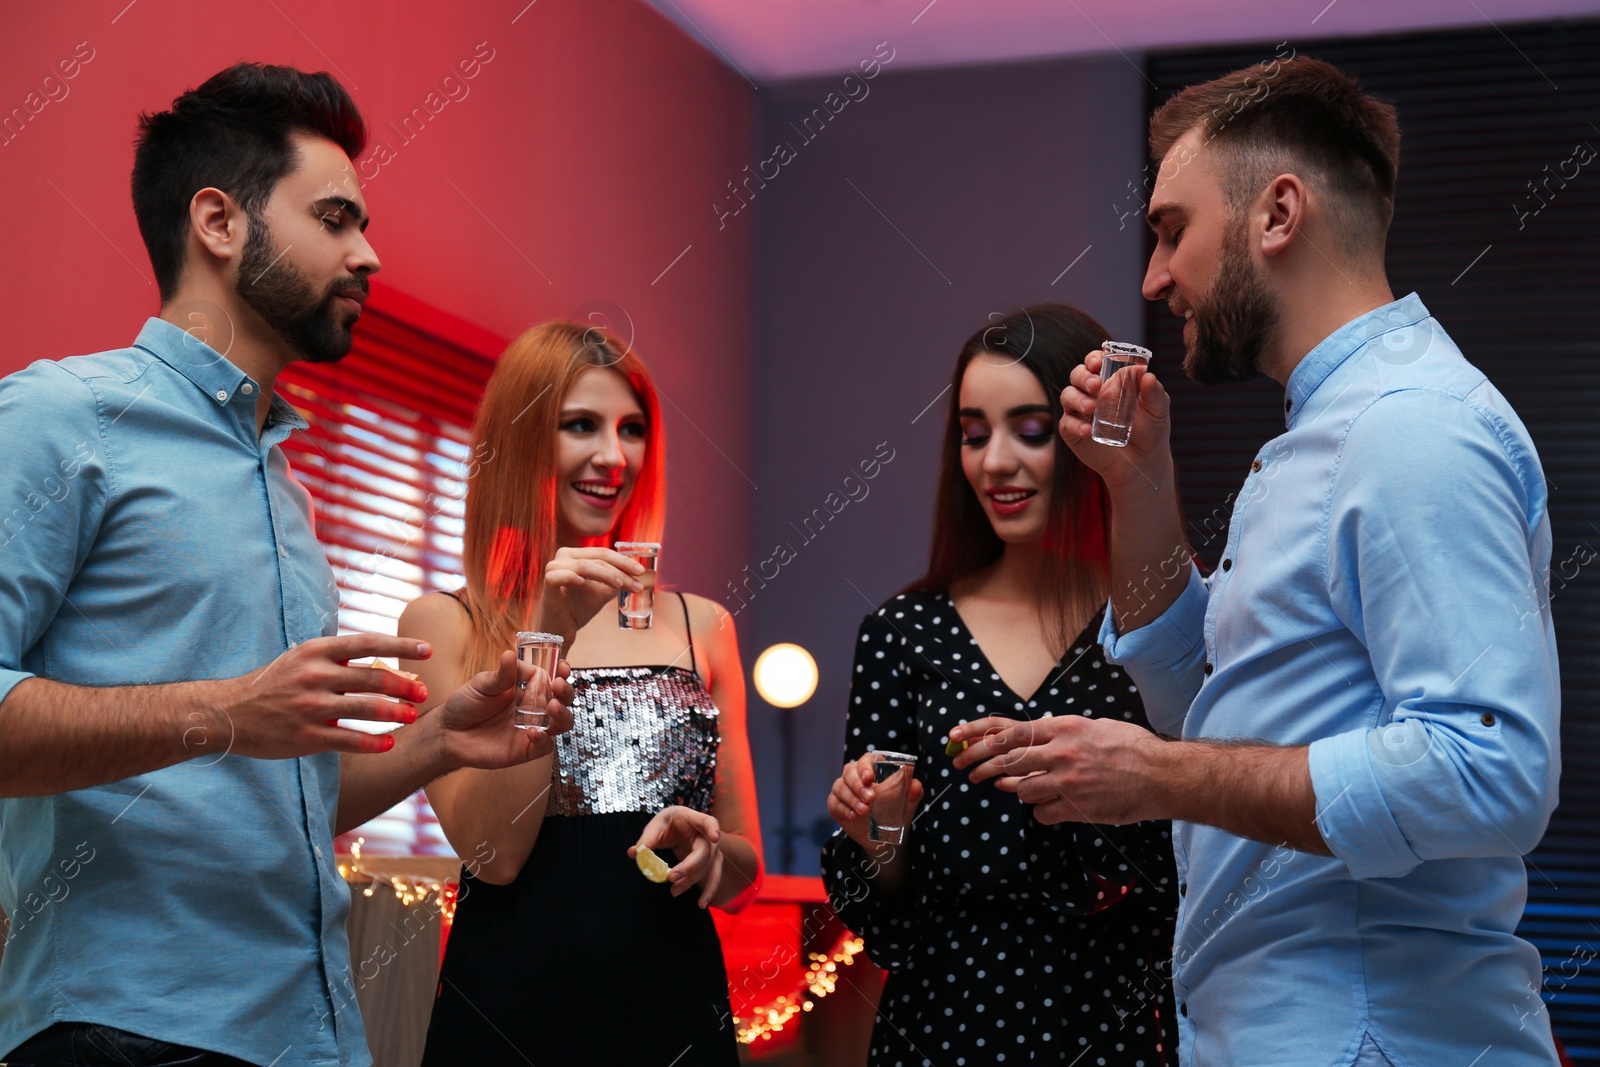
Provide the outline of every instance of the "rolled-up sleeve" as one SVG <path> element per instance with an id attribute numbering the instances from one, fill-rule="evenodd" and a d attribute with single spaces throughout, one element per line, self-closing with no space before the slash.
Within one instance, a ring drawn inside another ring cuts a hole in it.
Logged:
<path id="1" fill-rule="evenodd" d="M 1107 607 L 1099 638 L 1110 661 L 1124 666 L 1138 687 L 1151 725 L 1159 732 L 1174 736 L 1181 735 L 1185 716 L 1204 679 L 1204 623 L 1210 592 L 1197 567 L 1191 562 L 1186 587 L 1165 612 L 1145 626 L 1124 635 L 1117 632 L 1112 608 Z"/>
<path id="2" fill-rule="evenodd" d="M 71 581 L 92 546 L 103 511 L 108 482 L 95 397 L 82 380 L 52 364 L 41 361 L 0 381 L 0 492 L 0 703 L 21 682 L 35 675 L 23 663 L 63 605 Z"/>
<path id="3" fill-rule="evenodd" d="M 1543 480 L 1534 458 L 1498 418 L 1446 395 L 1414 392 L 1381 398 L 1356 421 L 1346 440 L 1340 470 L 1331 490 L 1328 587 L 1335 610 L 1368 651 L 1385 710 L 1376 725 L 1317 740 L 1309 749 L 1319 828 L 1330 849 L 1359 878 L 1403 876 L 1425 860 L 1520 855 L 1537 846 L 1556 803 L 1559 772 L 1559 678 L 1553 629 L 1548 610 L 1549 529 Z"/>

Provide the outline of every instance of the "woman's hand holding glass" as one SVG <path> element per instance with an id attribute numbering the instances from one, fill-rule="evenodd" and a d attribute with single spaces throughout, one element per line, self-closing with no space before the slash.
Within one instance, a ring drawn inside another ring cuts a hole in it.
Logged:
<path id="1" fill-rule="evenodd" d="M 597 547 L 561 547 L 545 567 L 545 592 L 540 601 L 539 629 L 562 635 L 569 649 L 578 631 L 602 609 L 615 603 L 618 592 L 625 589 L 637 592 L 645 588 L 639 577 L 646 569 L 631 558 L 609 548 Z"/>
<path id="2" fill-rule="evenodd" d="M 875 853 L 895 846 L 870 839 L 870 816 L 875 787 L 874 772 L 875 752 L 867 752 L 859 758 L 844 765 L 840 777 L 835 780 L 827 802 L 829 814 L 852 840 L 864 850 Z M 911 778 L 904 808 L 905 825 L 909 825 L 916 813 L 925 792 L 920 780 Z"/>

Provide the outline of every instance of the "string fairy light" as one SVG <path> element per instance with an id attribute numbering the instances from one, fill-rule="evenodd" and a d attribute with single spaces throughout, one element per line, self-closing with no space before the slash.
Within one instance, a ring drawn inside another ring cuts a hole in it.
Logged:
<path id="1" fill-rule="evenodd" d="M 452 884 L 424 876 L 378 874 L 364 869 L 361 864 L 361 852 L 364 838 L 358 837 L 351 847 L 350 863 L 338 863 L 339 874 L 351 885 L 361 887 L 363 896 L 371 898 L 379 887 L 388 887 L 402 905 L 407 907 L 430 901 L 440 910 L 442 920 L 448 927 L 454 920 L 456 893 Z"/>
<path id="2" fill-rule="evenodd" d="M 816 1002 L 831 994 L 837 986 L 840 965 L 852 966 L 855 955 L 863 951 L 863 938 L 846 932 L 830 953 L 810 953 L 806 972 L 792 993 L 780 995 L 767 1004 L 752 1011 L 748 1018 L 736 1017 L 735 1022 L 738 1042 L 749 1045 L 760 1039 L 770 1039 L 772 1033 L 781 1031 L 800 1013 L 814 1010 Z"/>

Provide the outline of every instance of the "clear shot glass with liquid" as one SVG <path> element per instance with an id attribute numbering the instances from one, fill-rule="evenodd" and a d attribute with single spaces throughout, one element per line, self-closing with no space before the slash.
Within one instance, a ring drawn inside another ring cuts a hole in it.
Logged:
<path id="1" fill-rule="evenodd" d="M 869 841 L 899 844 L 903 842 L 910 814 L 909 794 L 917 760 L 916 755 L 882 750 L 874 752 L 873 769 L 873 797 L 869 810 Z"/>
<path id="2" fill-rule="evenodd" d="M 1091 428 L 1091 438 L 1097 442 L 1114 447 L 1122 447 L 1128 444 L 1135 414 L 1138 408 L 1142 379 L 1152 355 L 1149 349 L 1137 345 L 1107 340 L 1102 343 L 1101 385 L 1096 401 L 1096 409 Z"/>
<path id="3" fill-rule="evenodd" d="M 620 590 L 618 596 L 619 627 L 623 629 L 648 629 L 652 626 L 653 602 L 661 544 L 657 542 L 614 542 L 614 550 L 645 566 L 645 572 L 637 576 L 645 588 L 637 593 L 629 589 Z"/>
<path id="4" fill-rule="evenodd" d="M 516 652 L 519 661 L 543 669 L 547 679 L 553 678 L 564 643 L 563 636 L 544 632 L 518 632 Z M 547 683 L 538 687 L 524 687 L 520 693 L 512 724 L 519 729 L 549 730 L 550 716 L 546 706 L 551 696 Z"/>

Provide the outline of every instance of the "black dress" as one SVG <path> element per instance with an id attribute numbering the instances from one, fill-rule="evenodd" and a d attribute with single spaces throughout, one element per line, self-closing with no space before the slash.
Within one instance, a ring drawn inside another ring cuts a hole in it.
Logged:
<path id="1" fill-rule="evenodd" d="M 875 749 L 914 753 L 925 796 L 907 836 L 910 870 L 892 897 L 873 883 L 874 868 L 854 841 L 838 831 L 823 848 L 823 871 L 831 902 L 845 923 L 863 937 L 868 955 L 889 972 L 872 1035 L 872 1067 L 985 1065 L 1023 1063 L 1086 1067 L 1154 1067 L 1178 1062 L 1170 1003 L 1170 957 L 1177 896 L 1168 822 L 1119 827 L 1038 824 L 1027 805 L 987 781 L 973 786 L 945 752 L 950 727 L 994 713 L 1021 720 L 1066 713 L 1118 718 L 1147 725 L 1137 690 L 1119 669 L 1106 663 L 1096 640 L 1100 619 L 1092 620 L 1037 692 L 1026 700 L 1006 688 L 945 594 L 899 595 L 863 621 L 858 638 L 845 750 L 847 761 Z"/>
<path id="2" fill-rule="evenodd" d="M 540 1067 L 612 1067 L 620 1064 L 671 1063 L 678 1067 L 733 1067 L 739 1062 L 721 946 L 709 911 L 698 908 L 696 891 L 672 898 L 667 885 L 647 881 L 627 853 L 654 814 L 675 803 L 709 813 L 713 797 L 719 736 L 717 709 L 692 664 L 691 668 L 646 666 L 573 669 L 573 729 L 558 738 L 549 802 L 535 847 L 516 880 L 504 886 L 479 881 L 463 870 L 458 908 L 446 950 L 422 1067 L 536 1064 Z"/>

